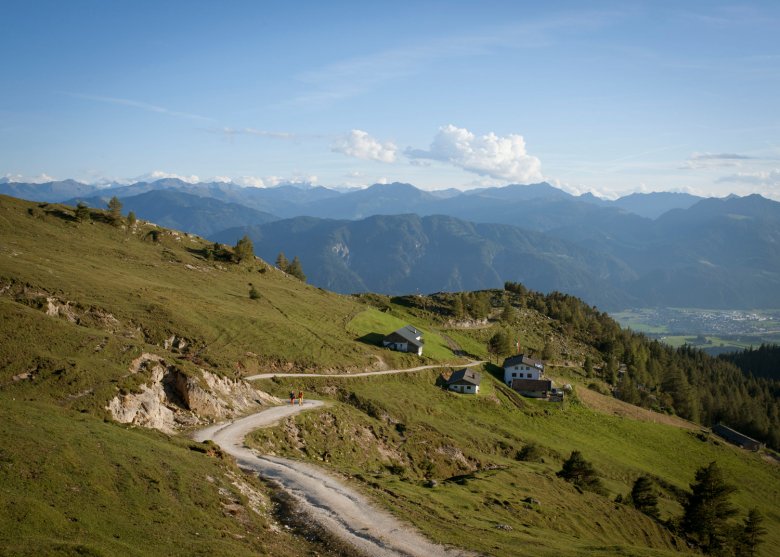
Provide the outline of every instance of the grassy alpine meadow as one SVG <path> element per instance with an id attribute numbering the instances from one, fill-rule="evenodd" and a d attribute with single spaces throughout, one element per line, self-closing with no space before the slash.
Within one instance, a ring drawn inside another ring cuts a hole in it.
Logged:
<path id="1" fill-rule="evenodd" d="M 102 556 L 212 555 L 216 556 L 285 555 L 310 555 L 315 546 L 292 535 L 271 517 L 272 505 L 267 488 L 256 479 L 244 474 L 212 444 L 195 443 L 183 437 L 169 437 L 150 430 L 135 430 L 45 403 L 23 400 L 1 393 L 0 398 L 0 555 L 17 556 L 61 555 Z"/>
<path id="2" fill-rule="evenodd" d="M 146 222 L 132 228 L 111 226 L 101 221 L 102 213 L 94 210 L 92 222 L 76 222 L 72 208 L 58 205 L 37 204 L 0 196 L 0 297 L 15 305 L 17 315 L 23 306 L 75 326 L 58 330 L 59 342 L 70 344 L 83 342 L 85 331 L 121 346 L 106 359 L 122 365 L 132 360 L 134 351 L 166 344 L 166 340 L 183 340 L 187 347 L 178 351 L 200 365 L 212 367 L 224 374 L 241 375 L 269 369 L 311 370 L 324 369 L 349 371 L 373 365 L 378 354 L 391 366 L 408 364 L 408 358 L 360 339 L 363 335 L 380 332 L 367 327 L 375 320 L 358 317 L 369 308 L 355 299 L 308 286 L 257 259 L 239 264 L 222 259 L 213 244 L 195 236 L 162 229 Z M 443 342 L 433 332 L 429 340 L 430 352 L 426 359 L 453 358 Z M 34 329 L 48 325 L 22 323 L 17 335 L 33 334 Z M 249 298 L 250 288 L 256 289 L 256 299 Z M 387 325 L 377 318 L 375 326 Z"/>
<path id="3" fill-rule="evenodd" d="M 638 475 L 648 474 L 656 480 L 662 521 L 677 518 L 683 514 L 679 496 L 688 489 L 697 468 L 717 460 L 728 482 L 739 488 L 733 498 L 740 522 L 753 506 L 764 514 L 769 535 L 759 554 L 769 556 L 780 543 L 780 514 L 775 503 L 780 497 L 780 469 L 757 454 L 743 451 L 696 431 L 603 414 L 584 407 L 575 395 L 562 404 L 511 397 L 493 376 L 494 366 L 484 367 L 482 392 L 476 396 L 450 393 L 435 385 L 439 370 L 382 377 L 267 381 L 269 389 L 282 393 L 291 388 L 304 388 L 331 402 L 327 408 L 292 418 L 279 427 L 256 431 L 248 442 L 263 451 L 311 460 L 347 477 L 381 505 L 413 523 L 433 539 L 493 555 L 672 555 L 688 551 L 686 543 L 663 526 L 626 504 L 614 502 L 619 494 L 625 499 Z M 607 494 L 581 492 L 555 475 L 572 450 L 579 450 L 600 474 Z M 517 454 L 528 445 L 535 446 L 536 457 L 525 462 Z"/>
<path id="4" fill-rule="evenodd" d="M 430 323 L 419 323 L 420 317 L 405 318 L 397 316 L 387 312 L 383 312 L 375 308 L 367 308 L 358 314 L 347 323 L 347 331 L 352 332 L 360 338 L 374 338 L 378 340 L 380 335 L 384 336 L 406 325 L 414 326 L 423 333 L 424 348 L 422 357 L 435 361 L 443 361 L 454 358 L 454 354 L 440 334 L 430 327 Z M 408 357 L 408 362 L 413 364 L 420 361 L 415 357 Z"/>

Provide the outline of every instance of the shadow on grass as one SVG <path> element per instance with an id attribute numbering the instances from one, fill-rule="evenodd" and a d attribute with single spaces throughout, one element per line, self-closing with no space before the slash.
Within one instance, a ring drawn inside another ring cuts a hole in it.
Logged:
<path id="1" fill-rule="evenodd" d="M 382 340 L 384 339 L 384 335 L 377 333 L 372 332 L 357 338 L 356 340 L 362 343 L 374 346 L 382 346 Z"/>

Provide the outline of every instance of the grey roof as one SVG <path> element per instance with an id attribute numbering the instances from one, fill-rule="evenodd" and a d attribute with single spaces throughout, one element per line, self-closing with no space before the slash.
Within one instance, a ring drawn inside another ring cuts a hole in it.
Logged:
<path id="1" fill-rule="evenodd" d="M 735 444 L 745 446 L 758 447 L 762 445 L 762 443 L 726 426 L 722 422 L 712 427 L 712 431 L 721 437 Z"/>
<path id="2" fill-rule="evenodd" d="M 423 333 L 410 325 L 407 325 L 395 331 L 392 334 L 398 335 L 408 342 L 414 344 L 421 347 L 424 343 L 421 338 Z M 420 338 L 418 341 L 418 336 Z"/>
<path id="3" fill-rule="evenodd" d="M 465 369 L 458 370 L 453 373 L 447 382 L 448 386 L 449 385 L 459 382 L 463 382 L 468 383 L 479 386 L 481 381 L 481 374 L 477 372 L 464 368 Z"/>
<path id="4" fill-rule="evenodd" d="M 541 360 L 537 360 L 532 358 L 524 354 L 517 355 L 511 356 L 504 360 L 503 365 L 504 368 L 520 364 L 524 364 L 532 367 L 543 368 L 544 364 Z"/>
<path id="5" fill-rule="evenodd" d="M 552 388 L 552 380 L 513 379 L 511 386 L 513 390 L 519 391 L 534 392 L 550 391 Z"/>

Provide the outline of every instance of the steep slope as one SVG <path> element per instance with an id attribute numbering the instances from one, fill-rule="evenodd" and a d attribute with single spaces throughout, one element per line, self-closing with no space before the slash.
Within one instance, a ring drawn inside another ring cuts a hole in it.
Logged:
<path id="1" fill-rule="evenodd" d="M 616 334 L 607 316 L 559 294 L 544 297 L 514 285 L 511 295 L 501 291 L 463 294 L 461 310 L 500 313 L 504 322 L 467 319 L 454 313 L 453 295 L 392 300 L 372 294 L 355 300 L 307 286 L 257 260 L 235 262 L 229 249 L 139 221 L 134 228 L 110 225 L 106 213 L 93 210 L 90 221 L 75 221 L 72 208 L 0 198 L 0 479 L 4 505 L 0 506 L 0 544 L 12 554 L 310 554 L 330 551 L 280 530 L 272 516 L 269 490 L 240 476 L 214 445 L 192 443 L 177 432 L 205 421 L 228 419 L 274 401 L 263 392 L 284 396 L 293 388 L 331 401 L 325 411 L 256 435 L 255 446 L 327 466 L 343 473 L 350 483 L 435 540 L 492 555 L 674 554 L 687 548 L 660 524 L 613 500 L 642 472 L 659 477 L 664 517 L 680 514 L 679 497 L 699 463 L 717 458 L 740 491 L 735 501 L 741 513 L 755 505 L 767 514 L 769 551 L 777 545 L 780 519 L 771 505 L 779 485 L 777 468 L 753 455 L 665 426 L 600 415 L 569 399 L 563 407 L 521 400 L 492 378 L 495 366 L 484 367 L 485 388 L 479 397 L 460 397 L 434 386 L 439 370 L 379 379 L 342 377 L 263 380 L 248 388 L 241 378 L 263 371 L 349 371 L 391 366 L 401 368 L 421 360 L 376 347 L 375 336 L 408 322 L 426 331 L 426 356 L 421 363 L 460 361 L 452 351 L 485 356 L 487 341 L 496 330 L 509 331 L 526 349 L 551 352 L 551 376 L 579 387 L 588 380 L 580 363 L 586 355 L 607 368 L 616 354 L 626 354 L 632 377 L 647 346 L 627 334 Z M 582 449 L 602 473 L 609 496 L 580 492 L 554 475 L 569 450 Z M 175 417 L 166 434 L 119 425 L 114 400 L 131 410 L 134 397 L 143 397 L 138 407 Z M 545 462 L 521 462 L 516 455 L 532 441 L 540 445 Z M 514 317 L 504 317 L 504 301 L 514 300 Z M 434 220 L 438 226 L 455 226 L 447 220 Z M 250 282 L 260 298 L 249 298 Z M 330 554 L 350 554 L 336 547 Z"/>
<path id="2" fill-rule="evenodd" d="M 235 203 L 226 203 L 210 197 L 204 197 L 172 189 L 154 190 L 121 199 L 124 212 L 133 211 L 137 217 L 150 221 L 164 227 L 193 233 L 206 237 L 229 226 L 243 226 L 266 223 L 279 219 L 276 216 Z M 95 208 L 105 208 L 108 201 L 112 196 L 110 191 L 97 196 L 70 200 L 65 203 L 74 206 L 79 200 Z"/>

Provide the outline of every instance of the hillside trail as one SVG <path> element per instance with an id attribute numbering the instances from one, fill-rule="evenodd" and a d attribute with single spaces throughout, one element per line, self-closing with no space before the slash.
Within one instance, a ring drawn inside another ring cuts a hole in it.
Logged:
<path id="1" fill-rule="evenodd" d="M 193 437 L 199 441 L 212 440 L 236 459 L 237 463 L 243 470 L 260 474 L 265 478 L 274 481 L 291 496 L 300 509 L 325 529 L 363 554 L 380 557 L 465 557 L 473 554 L 435 544 L 385 511 L 379 510 L 364 497 L 325 471 L 315 465 L 274 456 L 258 454 L 244 445 L 244 437 L 254 429 L 276 425 L 280 420 L 305 410 L 310 410 L 325 406 L 322 401 L 310 400 L 301 405 L 276 406 L 228 423 L 215 425 L 197 432 Z"/>
<path id="2" fill-rule="evenodd" d="M 276 377 L 298 377 L 302 378 L 309 377 L 327 377 L 340 378 L 361 377 L 377 375 L 382 375 L 408 373 L 437 368 L 452 367 L 473 367 L 485 363 L 485 361 L 471 361 L 465 364 L 440 364 L 420 366 L 411 368 L 352 373 L 336 374 L 304 373 L 267 373 L 251 375 L 243 378 L 245 380 L 250 380 L 268 379 Z"/>

